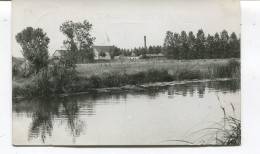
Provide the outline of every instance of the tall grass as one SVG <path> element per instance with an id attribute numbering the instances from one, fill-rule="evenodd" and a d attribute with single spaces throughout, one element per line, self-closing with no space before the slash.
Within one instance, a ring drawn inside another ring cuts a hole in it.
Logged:
<path id="1" fill-rule="evenodd" d="M 234 78 L 240 78 L 240 62 L 234 59 L 232 59 L 228 61 L 226 65 L 221 64 L 215 65 L 210 64 L 208 67 L 208 74 L 205 74 L 209 76 L 206 78 L 216 78 L 214 77 L 223 78 L 227 77 Z"/>
<path id="2" fill-rule="evenodd" d="M 171 142 L 184 143 L 190 145 L 206 145 L 227 146 L 237 146 L 241 145 L 241 122 L 235 115 L 228 115 L 225 108 L 221 106 L 220 108 L 223 112 L 223 117 L 221 121 L 217 122 L 211 122 L 214 123 L 206 128 L 202 129 L 201 129 L 192 133 L 188 135 L 183 139 L 177 140 L 166 140 L 162 142 Z M 233 111 L 233 113 L 235 113 L 235 109 L 232 103 L 231 104 Z M 195 139 L 191 140 L 187 140 L 187 138 L 194 138 L 195 136 Z"/>
<path id="3" fill-rule="evenodd" d="M 208 136 L 210 137 L 208 140 L 208 144 L 212 144 L 224 146 L 236 146 L 241 145 L 241 121 L 233 115 L 228 115 L 225 108 L 223 107 L 221 107 L 222 110 L 224 115 L 223 119 L 219 122 L 214 123 L 213 125 L 208 128 L 201 130 L 203 131 L 207 131 L 203 137 L 199 139 L 202 140 L 203 138 L 204 137 Z M 231 104 L 233 111 L 234 114 L 235 110 L 233 104 L 231 102 L 230 106 Z"/>
<path id="4" fill-rule="evenodd" d="M 169 74 L 173 75 L 178 71 L 185 69 L 189 71 L 206 70 L 208 69 L 208 66 L 212 67 L 216 65 L 227 65 L 227 64 L 229 60 L 227 59 L 214 59 L 192 60 L 151 60 L 141 59 L 143 60 L 123 61 L 114 61 L 107 63 L 100 63 L 82 64 L 78 64 L 76 68 L 77 71 L 79 76 L 84 77 L 89 77 L 92 75 L 102 75 L 103 73 L 116 72 L 130 74 L 134 74 L 138 72 L 144 72 L 151 69 L 159 70 L 163 69 L 168 70 Z"/>
<path id="5" fill-rule="evenodd" d="M 160 68 L 153 66 L 146 70 L 134 72 L 129 73 L 128 71 L 124 70 L 119 70 L 113 69 L 107 72 L 96 74 L 92 74 L 89 76 L 81 76 L 79 72 L 77 75 L 74 71 L 65 69 L 59 66 L 50 67 L 50 68 L 41 70 L 38 74 L 33 77 L 30 82 L 16 82 L 16 80 L 13 80 L 13 96 L 41 96 L 64 93 L 84 92 L 94 88 L 117 87 L 128 85 L 133 85 L 146 83 L 161 82 L 168 82 L 178 80 L 208 79 L 223 78 L 240 78 L 240 62 L 235 60 L 231 60 L 226 63 L 210 64 L 202 69 L 189 69 L 190 66 L 184 66 L 187 64 L 183 64 L 183 67 L 174 68 L 172 69 Z M 174 69 L 174 72 L 170 71 Z M 171 67 L 175 67 L 174 65 Z"/>

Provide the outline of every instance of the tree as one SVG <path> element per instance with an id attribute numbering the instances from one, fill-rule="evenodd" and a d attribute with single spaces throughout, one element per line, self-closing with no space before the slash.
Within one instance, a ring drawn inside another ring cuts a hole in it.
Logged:
<path id="1" fill-rule="evenodd" d="M 199 31 L 198 29 L 197 35 L 195 46 L 195 51 L 196 53 L 195 58 L 198 59 L 202 59 L 204 58 L 205 50 L 205 35 L 202 29 L 200 29 Z"/>
<path id="2" fill-rule="evenodd" d="M 187 55 L 188 59 L 194 59 L 195 55 L 195 41 L 196 39 L 192 31 L 190 31 L 188 37 L 188 41 L 187 41 L 189 49 L 188 56 Z"/>
<path id="3" fill-rule="evenodd" d="M 218 33 L 217 32 L 214 36 L 213 49 L 214 51 L 213 58 L 220 58 L 221 53 L 220 44 L 220 37 Z"/>
<path id="4" fill-rule="evenodd" d="M 185 31 L 183 31 L 181 32 L 180 41 L 181 44 L 180 51 L 179 55 L 180 59 L 188 59 L 189 46 L 188 45 L 188 37 Z"/>
<path id="5" fill-rule="evenodd" d="M 154 49 L 153 50 L 154 54 L 158 54 L 162 52 L 162 47 L 158 45 L 159 46 L 153 46 Z"/>
<path id="6" fill-rule="evenodd" d="M 214 37 L 209 34 L 208 35 L 206 39 L 205 50 L 205 58 L 213 58 L 214 56 Z"/>
<path id="7" fill-rule="evenodd" d="M 106 53 L 102 51 L 101 51 L 99 55 L 99 56 L 104 57 L 106 57 Z"/>
<path id="8" fill-rule="evenodd" d="M 149 46 L 148 49 L 148 54 L 154 54 L 154 48 L 151 46 Z"/>
<path id="9" fill-rule="evenodd" d="M 240 41 L 237 37 L 237 36 L 234 32 L 230 35 L 229 42 L 229 57 L 234 57 L 239 58 L 240 56 Z"/>
<path id="10" fill-rule="evenodd" d="M 139 46 L 138 50 L 136 47 L 133 51 L 133 54 L 137 55 L 135 56 L 140 56 L 141 54 L 141 48 Z M 128 48 L 127 53 L 129 50 Z"/>
<path id="11" fill-rule="evenodd" d="M 164 50 L 164 55 L 168 58 L 178 59 L 179 57 L 179 48 L 178 50 L 179 42 L 180 42 L 179 37 L 180 37 L 179 34 L 175 33 L 173 35 L 173 32 L 169 31 L 167 31 L 166 34 L 166 36 L 164 40 L 164 46 L 165 52 Z"/>
<path id="12" fill-rule="evenodd" d="M 111 59 L 114 59 L 115 56 L 119 56 L 120 54 L 120 49 L 118 47 L 114 46 L 111 48 L 110 48 L 109 52 Z"/>
<path id="13" fill-rule="evenodd" d="M 223 30 L 220 34 L 220 44 L 222 52 L 221 57 L 222 58 L 227 58 L 228 56 L 228 49 L 229 51 L 228 46 L 229 48 L 228 44 L 229 36 L 227 31 L 225 30 Z"/>
<path id="14" fill-rule="evenodd" d="M 67 41 L 66 39 L 63 43 L 64 45 L 67 49 L 69 53 L 69 56 L 73 56 L 75 58 L 71 58 L 76 62 L 79 57 L 82 61 L 85 59 L 89 60 L 93 60 L 94 58 L 93 43 L 95 39 L 93 36 L 92 38 L 90 33 L 92 29 L 92 24 L 91 24 L 86 20 L 84 20 L 83 23 L 79 22 L 75 23 L 71 21 L 67 21 L 63 23 L 60 27 L 60 31 L 65 35 L 67 36 Z"/>
<path id="15" fill-rule="evenodd" d="M 48 66 L 48 56 L 49 58 L 48 51 L 48 46 L 50 39 L 47 37 L 45 32 L 40 28 L 35 29 L 31 27 L 28 27 L 21 32 L 19 32 L 15 37 L 17 42 L 21 45 L 22 49 L 21 54 L 22 52 L 23 57 L 29 62 L 29 68 L 31 73 L 37 73 L 41 70 L 40 69 Z"/>

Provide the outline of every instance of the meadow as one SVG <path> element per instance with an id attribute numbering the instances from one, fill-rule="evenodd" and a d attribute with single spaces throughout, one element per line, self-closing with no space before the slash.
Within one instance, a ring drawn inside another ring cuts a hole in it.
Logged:
<path id="1" fill-rule="evenodd" d="M 89 77 L 93 75 L 101 76 L 104 74 L 108 73 L 115 72 L 119 74 L 135 74 L 140 72 L 144 72 L 148 70 L 167 70 L 170 75 L 176 75 L 176 73 L 181 73 L 179 72 L 187 71 L 191 72 L 198 71 L 206 73 L 212 73 L 207 75 L 213 75 L 209 78 L 214 78 L 213 74 L 214 68 L 218 67 L 222 67 L 227 65 L 229 61 L 233 60 L 234 61 L 241 61 L 238 59 L 210 59 L 188 60 L 175 60 L 161 59 L 157 60 L 153 59 L 139 59 L 137 60 L 112 61 L 105 63 L 101 63 L 77 64 L 77 65 L 76 69 L 80 77 Z M 226 72 L 221 72 L 222 74 Z M 219 76 L 214 76 L 217 77 Z M 208 78 L 210 77 L 205 77 Z"/>

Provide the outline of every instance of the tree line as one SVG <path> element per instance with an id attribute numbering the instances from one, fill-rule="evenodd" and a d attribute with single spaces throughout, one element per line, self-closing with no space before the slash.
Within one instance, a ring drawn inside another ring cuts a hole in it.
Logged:
<path id="1" fill-rule="evenodd" d="M 181 34 L 170 32 L 172 31 L 167 31 L 163 46 L 163 52 L 166 57 L 172 59 L 202 59 L 229 58 L 239 58 L 240 56 L 240 40 L 234 32 L 229 35 L 227 31 L 225 30 L 219 33 L 217 33 L 213 36 L 209 34 L 206 37 L 202 29 L 201 29 L 197 31 L 196 37 L 191 30 L 188 34 L 184 31 L 181 32 Z"/>
<path id="2" fill-rule="evenodd" d="M 147 54 L 158 54 L 163 52 L 162 46 L 156 45 L 158 46 L 149 46 L 148 48 L 142 47 L 130 49 L 120 49 L 120 53 L 118 54 L 126 56 L 132 56 L 130 55 L 135 54 L 137 56 L 141 56 L 141 55 L 145 56 Z"/>
<path id="3" fill-rule="evenodd" d="M 147 48 L 142 47 L 131 49 L 120 49 L 120 54 L 126 56 L 130 56 L 134 53 L 137 57 L 141 55 L 145 57 L 145 55 L 150 54 L 159 54 L 159 53 L 163 54 L 166 58 L 171 59 L 206 59 L 229 58 L 240 58 L 240 39 L 234 32 L 229 35 L 226 29 L 219 33 L 215 33 L 213 36 L 209 34 L 206 36 L 202 29 L 200 29 L 195 36 L 191 30 L 188 34 L 184 31 L 180 33 L 174 33 L 170 31 L 167 31 L 163 46 L 150 46 Z"/>

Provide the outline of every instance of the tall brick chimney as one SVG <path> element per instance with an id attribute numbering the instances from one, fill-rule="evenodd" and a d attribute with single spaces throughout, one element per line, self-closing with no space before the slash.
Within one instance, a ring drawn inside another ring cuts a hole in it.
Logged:
<path id="1" fill-rule="evenodd" d="M 144 48 L 146 49 L 147 48 L 146 43 L 146 36 L 144 36 Z"/>

